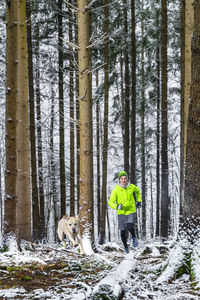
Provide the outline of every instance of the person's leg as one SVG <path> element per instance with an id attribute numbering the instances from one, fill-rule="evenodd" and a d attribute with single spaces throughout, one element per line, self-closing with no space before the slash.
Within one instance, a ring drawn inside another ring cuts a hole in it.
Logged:
<path id="1" fill-rule="evenodd" d="M 121 239 L 123 243 L 126 253 L 129 253 L 127 242 L 126 231 L 126 216 L 124 215 L 118 215 L 118 224 L 121 236 Z"/>
<path id="2" fill-rule="evenodd" d="M 132 236 L 133 242 L 133 246 L 136 247 L 138 246 L 138 243 L 135 232 L 134 225 L 133 223 L 127 223 L 127 228 L 130 232 Z"/>
<path id="3" fill-rule="evenodd" d="M 122 230 L 120 231 L 121 235 L 121 239 L 123 243 L 125 250 L 127 253 L 129 252 L 127 244 L 126 231 L 127 230 Z"/>
<path id="4" fill-rule="evenodd" d="M 133 239 L 135 237 L 136 237 L 134 226 L 134 224 L 132 223 L 127 223 L 127 228 L 131 234 Z"/>

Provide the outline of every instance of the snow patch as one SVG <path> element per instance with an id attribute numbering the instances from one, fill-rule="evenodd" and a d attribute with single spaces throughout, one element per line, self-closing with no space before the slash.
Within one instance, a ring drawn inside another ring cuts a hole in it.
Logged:
<path id="1" fill-rule="evenodd" d="M 172 278 L 178 269 L 180 267 L 185 256 L 183 252 L 187 247 L 188 241 L 183 239 L 183 240 L 178 243 L 174 246 L 169 254 L 168 260 L 166 262 L 167 267 L 166 268 L 162 273 L 158 279 L 156 281 L 157 284 L 160 284 L 167 281 Z"/>
<path id="2" fill-rule="evenodd" d="M 85 255 L 93 255 L 94 253 L 93 248 L 92 250 L 91 242 L 90 238 L 89 238 L 85 236 L 85 237 L 82 238 L 82 243 Z"/>

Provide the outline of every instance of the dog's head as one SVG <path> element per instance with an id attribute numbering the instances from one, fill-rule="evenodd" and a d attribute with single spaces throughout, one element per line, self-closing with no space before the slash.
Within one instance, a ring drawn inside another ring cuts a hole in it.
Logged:
<path id="1" fill-rule="evenodd" d="M 76 234 L 79 230 L 79 218 L 78 216 L 76 217 L 67 217 L 66 219 L 67 225 L 70 231 L 74 234 Z"/>

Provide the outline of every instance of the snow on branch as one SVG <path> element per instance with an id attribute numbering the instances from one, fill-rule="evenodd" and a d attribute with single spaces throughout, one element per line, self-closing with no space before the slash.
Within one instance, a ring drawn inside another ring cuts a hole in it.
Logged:
<path id="1" fill-rule="evenodd" d="M 106 36 L 105 32 L 101 37 L 96 40 L 90 45 L 85 48 L 89 49 L 87 48 L 92 48 L 92 47 L 101 43 L 104 42 L 105 39 L 108 38 L 108 33 Z"/>
<path id="2" fill-rule="evenodd" d="M 200 288 L 200 266 L 199 262 L 200 256 L 200 239 L 198 239 L 195 244 L 194 247 L 194 249 L 192 257 L 192 270 L 193 276 L 192 280 L 193 280 L 196 286 L 194 287 L 196 288 Z"/>
<path id="3" fill-rule="evenodd" d="M 74 9 L 76 13 L 77 12 L 80 10 L 72 4 L 65 0 L 64 1 L 65 3 L 73 8 L 73 11 Z"/>
<path id="4" fill-rule="evenodd" d="M 71 47 L 74 49 L 79 50 L 80 49 L 77 45 L 72 43 L 68 41 L 67 41 L 61 37 L 60 38 Z"/>

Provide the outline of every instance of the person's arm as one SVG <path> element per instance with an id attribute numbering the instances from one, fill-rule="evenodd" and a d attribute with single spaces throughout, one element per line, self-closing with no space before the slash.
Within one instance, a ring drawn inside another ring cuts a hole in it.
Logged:
<path id="1" fill-rule="evenodd" d="M 117 205 L 118 206 L 116 202 L 117 198 L 115 189 L 115 187 L 112 191 L 108 204 L 111 208 L 116 209 L 117 209 Z"/>
<path id="2" fill-rule="evenodd" d="M 136 201 L 138 202 L 142 202 L 141 194 L 140 190 L 136 185 L 134 188 L 134 192 L 136 196 Z"/>
<path id="3" fill-rule="evenodd" d="M 133 194 L 135 202 L 137 208 L 140 208 L 141 207 L 141 203 L 142 201 L 140 189 L 136 186 L 134 188 Z"/>

